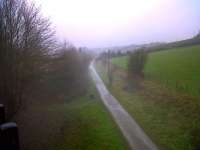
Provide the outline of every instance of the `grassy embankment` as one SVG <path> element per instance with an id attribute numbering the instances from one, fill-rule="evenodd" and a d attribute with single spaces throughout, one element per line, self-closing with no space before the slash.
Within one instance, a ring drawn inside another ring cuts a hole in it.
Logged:
<path id="1" fill-rule="evenodd" d="M 199 147 L 200 140 L 199 136 L 200 128 L 200 122 L 199 118 L 200 114 L 200 99 L 198 95 L 198 83 L 200 83 L 200 72 L 199 68 L 200 63 L 198 59 L 200 56 L 200 46 L 193 46 L 195 47 L 181 48 L 173 50 L 151 53 L 147 62 L 145 69 L 145 80 L 142 81 L 142 87 L 139 89 L 128 89 L 127 86 L 128 82 L 126 78 L 127 57 L 117 58 L 113 59 L 113 63 L 122 68 L 117 70 L 114 74 L 114 81 L 113 86 L 109 88 L 113 94 L 128 111 L 137 121 L 145 131 L 159 147 L 160 149 L 169 150 L 192 150 Z M 105 73 L 105 69 L 99 62 L 96 66 L 102 78 L 107 84 L 107 77 Z M 173 86 L 173 82 L 179 82 L 182 81 L 182 85 L 187 83 L 187 90 L 183 90 Z M 167 84 L 163 81 L 167 80 Z"/>
<path id="2" fill-rule="evenodd" d="M 104 149 L 109 150 L 124 150 L 129 149 L 118 128 L 103 105 L 93 84 L 91 82 L 87 92 L 84 95 L 72 97 L 67 97 L 67 95 L 62 95 L 56 97 L 52 96 L 47 96 L 52 94 L 44 92 L 40 94 L 46 93 L 43 100 L 35 102 L 34 100 L 30 106 L 25 110 L 18 115 L 17 120 L 19 125 L 20 137 L 23 149 L 36 150 L 45 150 L 43 149 L 52 150 L 78 150 L 82 149 L 89 150 L 100 150 Z"/>

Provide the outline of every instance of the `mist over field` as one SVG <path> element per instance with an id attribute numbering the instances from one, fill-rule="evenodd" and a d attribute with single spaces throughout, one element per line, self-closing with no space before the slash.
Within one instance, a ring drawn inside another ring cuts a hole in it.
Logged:
<path id="1" fill-rule="evenodd" d="M 200 6 L 200 1 L 196 0 L 147 0 L 100 0 L 102 1 L 94 0 L 59 0 L 55 1 L 45 0 L 36 0 L 37 3 L 41 5 L 43 13 L 51 18 L 56 28 L 58 38 L 66 38 L 77 46 L 81 46 L 93 48 L 109 47 L 134 44 L 141 44 L 155 42 L 165 42 L 181 40 L 190 38 L 199 32 Z"/>

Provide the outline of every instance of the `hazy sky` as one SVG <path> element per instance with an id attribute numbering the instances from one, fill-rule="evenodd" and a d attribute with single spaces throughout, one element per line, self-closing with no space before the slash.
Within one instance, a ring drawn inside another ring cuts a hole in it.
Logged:
<path id="1" fill-rule="evenodd" d="M 50 17 L 57 31 L 57 36 L 61 39 L 67 39 L 77 46 L 96 47 L 117 46 L 119 45 L 136 44 L 161 41 L 171 41 L 184 39 L 192 36 L 200 30 L 200 0 L 34 0 L 41 5 L 44 15 Z"/>

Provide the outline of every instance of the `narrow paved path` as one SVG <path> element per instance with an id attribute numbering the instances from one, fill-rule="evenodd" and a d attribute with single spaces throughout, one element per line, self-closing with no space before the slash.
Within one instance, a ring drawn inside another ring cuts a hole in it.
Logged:
<path id="1" fill-rule="evenodd" d="M 127 140 L 132 150 L 158 150 L 158 149 L 154 143 L 151 140 L 143 131 L 136 122 L 126 111 L 115 98 L 115 97 L 112 96 L 105 86 L 103 82 L 97 73 L 92 63 L 90 67 L 90 72 L 94 82 L 100 95 L 103 102 L 107 108 L 110 112 L 120 129 L 124 136 Z"/>

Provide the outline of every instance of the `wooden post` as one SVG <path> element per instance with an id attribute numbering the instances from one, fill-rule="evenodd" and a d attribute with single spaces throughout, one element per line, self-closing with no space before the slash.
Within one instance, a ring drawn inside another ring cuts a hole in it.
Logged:
<path id="1" fill-rule="evenodd" d="M 17 124 L 12 122 L 8 123 L 5 123 L 0 126 L 0 149 L 3 150 L 20 150 L 19 142 L 18 129 Z"/>
<path id="2" fill-rule="evenodd" d="M 5 108 L 3 104 L 0 104 L 0 125 L 4 123 L 5 123 Z"/>

